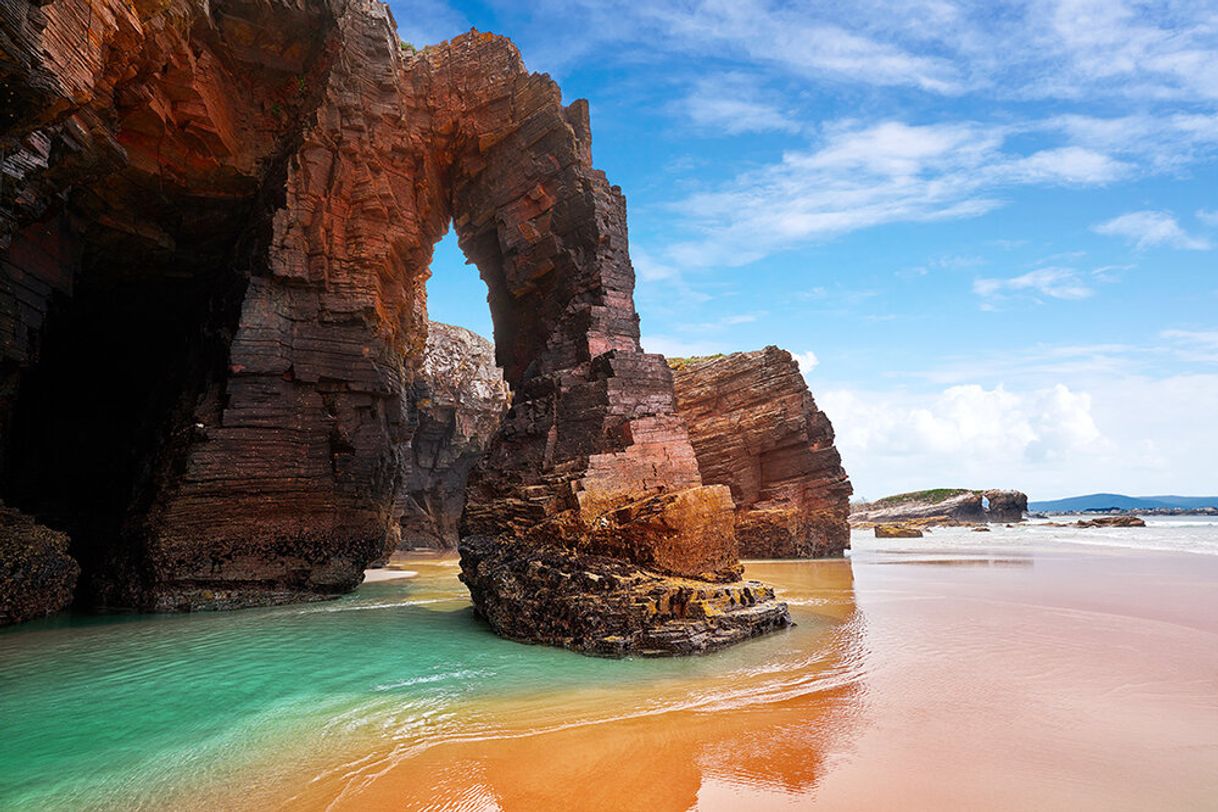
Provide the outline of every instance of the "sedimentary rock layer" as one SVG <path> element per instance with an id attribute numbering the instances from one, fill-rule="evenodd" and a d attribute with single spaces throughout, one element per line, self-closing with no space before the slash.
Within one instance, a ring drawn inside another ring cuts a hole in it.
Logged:
<path id="1" fill-rule="evenodd" d="M 459 538 L 458 528 L 465 500 L 465 486 L 470 471 L 481 458 L 497 429 L 508 404 L 508 389 L 501 370 L 495 363 L 494 348 L 489 341 L 466 329 L 433 321 L 429 325 L 423 363 L 413 385 L 411 403 L 416 411 L 418 426 L 411 441 L 411 464 L 406 474 L 406 499 L 401 519 L 401 548 L 456 549 Z"/>
<path id="2" fill-rule="evenodd" d="M 541 642 L 601 656 L 667 656 L 707 652 L 791 625 L 786 605 L 775 600 L 773 589 L 756 581 L 709 583 L 703 580 L 665 577 L 609 557 L 584 555 L 557 547 L 536 548 L 524 557 L 512 546 L 499 544 L 493 539 L 473 537 L 462 541 L 462 578 L 479 598 L 479 610 L 503 636 L 524 642 Z"/>
<path id="3" fill-rule="evenodd" d="M 42 5 L 19 0 L 0 5 L 0 74 L 6 95 L 0 120 L 0 330 L 4 495 L 53 526 L 68 528 L 90 603 L 160 610 L 220 608 L 324 597 L 355 587 L 366 564 L 397 543 L 419 417 L 409 404 L 426 339 L 425 283 L 433 247 L 450 225 L 487 284 L 499 363 L 512 390 L 513 406 L 469 482 L 465 532 L 497 541 L 504 570 L 540 552 L 609 558 L 653 575 L 726 583 L 739 576 L 729 489 L 703 485 L 662 357 L 640 351 L 622 192 L 592 167 L 587 103 L 565 105 L 550 78 L 529 73 L 508 40 L 478 31 L 418 52 L 400 42 L 387 6 L 366 0 L 52 0 Z M 475 605 L 498 629 L 503 606 L 522 601 L 517 613 L 549 611 L 533 590 L 498 596 L 497 585 L 467 570 Z"/>
<path id="4" fill-rule="evenodd" d="M 18 511 L 0 505 L 0 626 L 16 623 L 49 615 L 64 609 L 70 604 L 80 568 L 68 553 L 68 539 L 66 535 L 43 526 Z"/>
<path id="5" fill-rule="evenodd" d="M 849 544 L 849 497 L 853 491 L 835 446 L 831 420 L 817 407 L 796 362 L 788 352 L 772 346 L 759 351 L 698 359 L 672 359 L 678 412 L 686 424 L 704 483 L 727 485 L 736 506 L 736 531 L 741 556 L 757 558 L 804 558 L 840 555 Z"/>
<path id="6" fill-rule="evenodd" d="M 995 522 L 1006 523 L 1023 521 L 1028 502 L 1026 495 L 1019 491 L 994 489 L 984 491 L 961 489 L 938 489 L 889 496 L 858 507 L 849 517 L 852 526 L 863 527 L 885 523 L 915 522 L 923 525 L 932 524 L 951 525 Z"/>

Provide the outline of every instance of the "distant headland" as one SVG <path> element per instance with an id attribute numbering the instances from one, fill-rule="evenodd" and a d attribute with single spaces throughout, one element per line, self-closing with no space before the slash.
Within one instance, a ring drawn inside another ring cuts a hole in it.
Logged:
<path id="1" fill-rule="evenodd" d="M 1171 495 L 1153 496 L 1132 496 L 1110 493 L 1097 493 L 1053 500 L 1033 501 L 1028 504 L 1029 511 L 1041 513 L 1072 513 L 1085 512 L 1108 513 L 1133 512 L 1167 515 L 1185 514 L 1218 515 L 1218 496 L 1192 497 Z"/>

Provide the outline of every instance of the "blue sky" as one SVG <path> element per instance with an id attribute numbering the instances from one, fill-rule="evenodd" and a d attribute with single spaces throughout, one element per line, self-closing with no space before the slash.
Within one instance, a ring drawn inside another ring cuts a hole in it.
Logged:
<path id="1" fill-rule="evenodd" d="M 863 0 L 854 4 L 752 0 L 556 0 L 392 2 L 402 37 L 422 47 L 475 27 L 513 37 L 530 69 L 551 73 L 568 99 L 590 99 L 594 161 L 627 196 L 645 348 L 672 355 L 726 352 L 777 344 L 800 356 L 812 391 L 836 425 L 845 462 L 861 497 L 931 486 L 1016 486 L 1041 499 L 1097 490 L 1218 494 L 1218 65 L 1218 2 L 1047 1 L 1023 3 Z M 429 289 L 432 317 L 491 333 L 483 286 L 449 237 L 438 248 Z"/>

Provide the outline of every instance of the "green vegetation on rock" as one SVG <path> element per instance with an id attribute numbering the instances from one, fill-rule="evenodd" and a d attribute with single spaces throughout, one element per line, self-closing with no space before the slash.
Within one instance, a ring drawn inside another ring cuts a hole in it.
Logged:
<path id="1" fill-rule="evenodd" d="M 669 367 L 674 370 L 682 370 L 689 366 L 724 358 L 727 356 L 723 353 L 713 354 L 713 355 L 667 358 L 666 361 Z"/>
<path id="2" fill-rule="evenodd" d="M 969 493 L 977 492 L 970 489 L 939 488 L 893 495 L 884 497 L 873 502 L 872 506 L 894 505 L 915 502 L 937 503 L 947 499 Z"/>

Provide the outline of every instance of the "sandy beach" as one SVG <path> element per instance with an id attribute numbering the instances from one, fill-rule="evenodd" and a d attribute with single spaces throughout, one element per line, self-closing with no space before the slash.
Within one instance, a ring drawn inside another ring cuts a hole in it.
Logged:
<path id="1" fill-rule="evenodd" d="M 388 808 L 772 809 L 789 808 L 1089 809 L 1212 808 L 1218 790 L 1218 556 L 1031 542 L 1021 528 L 996 532 L 983 542 L 949 530 L 902 547 L 884 546 L 857 533 L 851 561 L 750 564 L 749 574 L 780 586 L 802 625 L 788 639 L 798 650 L 774 660 L 765 640 L 748 645 L 766 664 L 735 670 L 709 685 L 682 685 L 679 679 L 648 685 L 646 697 L 614 688 L 590 697 L 559 693 L 492 699 L 480 708 L 484 732 L 435 742 L 397 743 L 324 775 L 287 805 L 291 808 L 381 809 Z"/>
<path id="2" fill-rule="evenodd" d="M 857 531 L 847 560 L 750 562 L 747 574 L 774 584 L 790 607 L 796 627 L 701 657 L 609 660 L 503 640 L 474 618 L 453 556 L 407 555 L 348 597 L 309 605 L 166 617 L 66 618 L 0 634 L 1 807 L 48 809 L 108 808 L 578 810 L 967 809 L 1125 810 L 1214 808 L 1218 782 L 1218 524 L 1160 522 L 1150 527 L 1106 530 L 995 526 L 990 534 L 943 528 L 921 539 L 881 541 Z"/>

